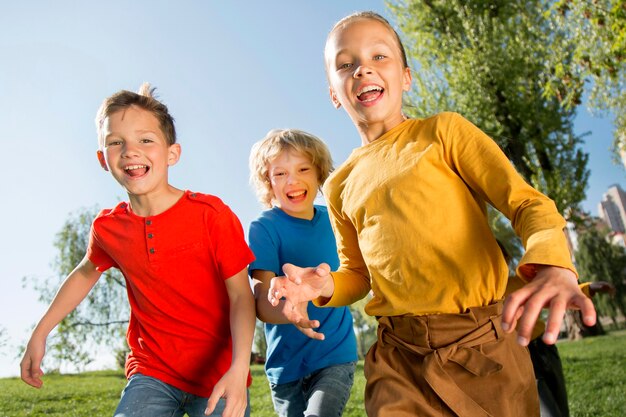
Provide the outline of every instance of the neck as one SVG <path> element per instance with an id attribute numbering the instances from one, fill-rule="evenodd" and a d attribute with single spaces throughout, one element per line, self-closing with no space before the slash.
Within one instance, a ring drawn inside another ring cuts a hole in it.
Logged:
<path id="1" fill-rule="evenodd" d="M 132 211 L 137 215 L 143 217 L 155 216 L 162 213 L 173 206 L 181 198 L 185 191 L 183 191 L 169 185 L 168 185 L 166 189 L 157 194 L 141 195 L 136 195 L 130 194 L 128 195 Z"/>
<path id="2" fill-rule="evenodd" d="M 406 120 L 407 118 L 404 114 L 400 113 L 400 115 L 390 120 L 372 123 L 363 122 L 359 121 L 355 123 L 356 126 L 362 141 L 362 145 L 366 145 L 378 139 L 390 130 L 394 128 Z"/>

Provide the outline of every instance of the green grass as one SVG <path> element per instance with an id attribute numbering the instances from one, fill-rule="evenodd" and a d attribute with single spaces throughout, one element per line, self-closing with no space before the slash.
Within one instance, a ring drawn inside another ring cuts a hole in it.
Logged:
<path id="1" fill-rule="evenodd" d="M 575 342 L 560 342 L 558 346 L 564 368 L 572 417 L 611 416 L 623 416 L 626 409 L 626 330 L 605 336 L 590 338 Z M 33 389 L 16 378 L 0 379 L 0 417 L 54 417 L 111 416 L 126 381 L 121 371 L 99 371 L 72 375 L 46 375 L 44 387 L 39 390 Z M 252 412 L 253 417 L 267 417 L 274 416 L 269 389 L 262 366 L 255 364 L 252 368 L 253 384 L 250 391 Z M 351 397 L 344 413 L 348 417 L 364 416 L 363 403 L 364 380 L 362 362 L 357 368 Z"/>
<path id="2" fill-rule="evenodd" d="M 612 417 L 621 417 L 626 415 L 626 331 L 619 331 L 606 336 L 593 337 L 574 342 L 562 342 L 557 344 L 563 365 L 571 417 L 589 417 L 593 416 Z"/>

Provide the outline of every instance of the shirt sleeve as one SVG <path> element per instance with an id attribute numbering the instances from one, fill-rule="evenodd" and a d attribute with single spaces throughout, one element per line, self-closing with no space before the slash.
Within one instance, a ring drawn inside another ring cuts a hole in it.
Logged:
<path id="1" fill-rule="evenodd" d="M 277 236 L 272 237 L 268 229 L 261 221 L 256 220 L 251 223 L 249 230 L 249 239 L 250 247 L 255 256 L 255 260 L 249 266 L 250 271 L 257 270 L 271 271 L 278 276 L 282 274 L 279 256 L 279 242 Z"/>
<path id="2" fill-rule="evenodd" d="M 328 201 L 328 211 L 331 224 L 336 238 L 337 248 L 337 252 L 339 257 L 340 267 L 337 271 L 331 273 L 334 281 L 334 293 L 330 299 L 319 299 L 313 301 L 316 306 L 335 307 L 349 305 L 365 297 L 371 288 L 369 271 L 361 253 L 355 228 L 350 221 L 341 217 L 340 213 L 333 202 Z"/>
<path id="3" fill-rule="evenodd" d="M 117 267 L 115 262 L 100 245 L 96 230 L 96 219 L 92 224 L 90 229 L 90 233 L 86 256 L 89 261 L 95 265 L 97 270 L 102 273 L 112 267 Z"/>
<path id="4" fill-rule="evenodd" d="M 254 256 L 252 252 L 245 241 L 243 229 L 239 220 L 229 207 L 225 206 L 217 215 L 209 229 L 211 239 L 214 243 L 214 255 L 221 277 L 225 279 L 232 277 L 243 269 L 254 260 Z"/>
<path id="5" fill-rule="evenodd" d="M 557 266 L 569 269 L 576 273 L 563 229 L 567 223 L 558 212 L 554 202 L 525 182 L 496 143 L 478 128 L 458 114 L 450 113 L 448 130 L 442 139 L 446 144 L 446 158 L 472 190 L 478 194 L 509 218 L 516 233 L 521 239 L 526 251 L 518 265 L 517 272 L 524 279 L 528 280 L 534 278 L 534 264 Z"/>

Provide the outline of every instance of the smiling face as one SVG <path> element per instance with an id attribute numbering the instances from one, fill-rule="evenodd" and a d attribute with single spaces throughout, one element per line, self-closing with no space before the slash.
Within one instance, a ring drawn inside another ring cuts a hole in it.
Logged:
<path id="1" fill-rule="evenodd" d="M 150 112 L 135 106 L 131 106 L 125 109 L 113 113 L 103 121 L 101 149 L 98 153 L 99 160 L 104 169 L 109 170 L 118 183 L 126 190 L 131 197 L 152 196 L 168 189 L 168 167 L 176 163 L 180 156 L 180 147 L 177 143 L 169 146 L 156 117 Z"/>
<path id="2" fill-rule="evenodd" d="M 381 22 L 370 18 L 355 18 L 334 30 L 328 38 L 325 50 L 326 65 L 330 89 L 331 100 L 336 108 L 343 106 L 356 126 L 366 130 L 375 128 L 383 133 L 405 120 L 402 111 L 402 93 L 410 89 L 411 79 L 410 71 L 404 64 L 401 50 L 395 35 L 390 28 Z"/>
<path id="3" fill-rule="evenodd" d="M 306 156 L 298 152 L 291 150 L 284 150 L 273 160 L 268 165 L 268 174 L 274 198 L 274 204 L 289 215 L 293 217 L 311 220 L 314 214 L 314 201 L 317 195 L 319 188 L 318 174 L 317 169 Z"/>

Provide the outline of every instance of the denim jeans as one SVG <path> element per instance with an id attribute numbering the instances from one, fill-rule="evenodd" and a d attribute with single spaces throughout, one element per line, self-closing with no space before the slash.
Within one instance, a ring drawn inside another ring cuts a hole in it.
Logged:
<path id="1" fill-rule="evenodd" d="M 304 416 L 317 417 L 324 417 L 341 416 L 350 395 L 351 388 L 354 380 L 355 362 L 331 366 L 318 370 L 298 380 L 282 384 L 270 384 L 271 392 L 275 410 L 280 417 L 300 417 Z"/>
<path id="2" fill-rule="evenodd" d="M 208 398 L 190 394 L 154 378 L 140 374 L 136 374 L 131 377 L 122 393 L 121 399 L 113 417 L 182 417 L 186 414 L 190 417 L 205 417 L 204 412 L 207 406 Z M 225 400 L 221 398 L 211 416 L 221 416 L 225 406 Z M 249 417 L 250 412 L 249 397 L 245 416 Z"/>

